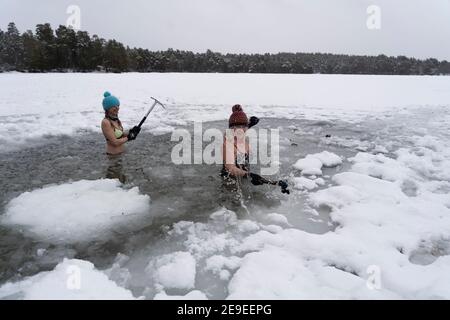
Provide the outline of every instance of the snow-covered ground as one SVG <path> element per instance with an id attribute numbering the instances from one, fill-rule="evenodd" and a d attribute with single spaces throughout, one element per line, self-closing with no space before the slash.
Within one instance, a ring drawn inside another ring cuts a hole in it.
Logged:
<path id="1" fill-rule="evenodd" d="M 107 275 L 95 269 L 92 263 L 85 261 L 64 259 L 61 263 L 57 265 L 53 271 L 47 272 L 42 272 L 23 281 L 12 283 L 8 283 L 0 287 L 0 296 L 4 299 L 56 300 L 82 300 L 89 299 L 97 300 L 101 299 L 114 300 L 130 300 L 134 298 L 130 291 L 120 287 L 115 283 L 108 279 Z"/>
<path id="2" fill-rule="evenodd" d="M 168 105 L 168 111 L 155 110 L 144 129 L 154 132 L 168 132 L 175 126 L 191 121 L 209 121 L 226 119 L 229 115 L 231 106 L 237 103 L 242 104 L 248 112 L 264 117 L 320 119 L 338 118 L 354 121 L 370 114 L 377 114 L 385 112 L 396 112 L 413 107 L 447 106 L 450 99 L 450 77 L 327 75 L 215 74 L 157 74 L 30 74 L 9 73 L 0 75 L 0 142 L 3 146 L 2 151 L 15 147 L 31 138 L 38 138 L 61 134 L 74 135 L 78 129 L 100 131 L 100 120 L 103 112 L 101 104 L 104 91 L 109 91 L 121 99 L 121 118 L 126 123 L 137 124 L 148 108 L 153 95 Z"/>
<path id="3" fill-rule="evenodd" d="M 1 219 L 0 241 L 4 232 L 18 232 L 39 245 L 32 262 L 23 262 L 16 275 L 0 283 L 0 297 L 13 299 L 90 298 L 204 299 L 213 298 L 244 299 L 450 299 L 450 106 L 450 77 L 423 77 L 178 74 L 134 74 L 114 75 L 92 74 L 50 74 L 42 75 L 0 74 L 0 138 L 5 148 L 0 168 L 2 176 L 7 176 L 15 165 L 7 163 L 7 156 L 18 157 L 14 152 L 35 143 L 45 143 L 47 135 L 76 134 L 84 137 L 91 131 L 98 135 L 103 91 L 108 90 L 122 99 L 121 113 L 124 123 L 138 122 L 149 102 L 148 97 L 154 95 L 168 103 L 168 111 L 157 110 L 145 128 L 153 133 L 161 133 L 194 120 L 214 121 L 227 119 L 233 103 L 241 103 L 249 114 L 285 120 L 292 124 L 281 129 L 282 162 L 292 188 L 290 196 L 276 196 L 280 204 L 271 208 L 245 203 L 246 215 L 220 207 L 199 218 L 200 205 L 191 209 L 193 213 L 178 220 L 173 211 L 177 204 L 168 202 L 165 216 L 156 236 L 147 238 L 140 230 L 150 224 L 160 203 L 153 191 L 108 179 L 71 181 L 56 179 L 54 184 L 19 193 L 5 203 Z M 112 242 L 119 232 L 121 239 L 131 239 L 120 252 L 106 246 L 110 252 L 106 262 L 94 267 L 96 249 L 101 245 L 96 241 Z M 329 229 L 316 233 L 307 226 L 306 220 L 319 221 Z M 68 257 L 54 258 L 53 245 L 73 251 Z M 199 185 L 187 190 L 194 195 L 207 192 Z M 164 175 L 170 169 L 166 166 L 148 170 Z M 7 241 L 9 251 L 24 250 Z M 91 261 L 72 259 L 77 255 L 92 257 Z M 36 271 L 22 276 L 22 268 Z M 323 134 L 334 131 L 328 138 Z"/>

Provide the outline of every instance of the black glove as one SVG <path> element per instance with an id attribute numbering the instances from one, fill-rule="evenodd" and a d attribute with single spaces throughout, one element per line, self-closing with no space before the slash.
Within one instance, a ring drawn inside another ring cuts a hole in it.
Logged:
<path id="1" fill-rule="evenodd" d="M 130 130 L 128 134 L 128 141 L 132 141 L 135 140 L 139 133 L 141 129 L 140 127 L 136 126 L 135 126 L 131 129 Z"/>
<path id="2" fill-rule="evenodd" d="M 289 194 L 290 194 L 290 191 L 286 188 L 288 188 L 288 185 L 286 181 L 279 180 L 278 185 L 281 187 L 281 191 L 284 195 L 284 193 Z"/>
<path id="3" fill-rule="evenodd" d="M 251 173 L 249 173 L 249 175 L 251 178 L 251 182 L 252 184 L 257 186 L 258 185 L 263 185 L 265 183 L 264 178 L 263 178 L 257 174 Z"/>
<path id="4" fill-rule="evenodd" d="M 248 128 L 250 128 L 254 126 L 259 122 L 259 118 L 255 116 L 251 116 L 253 117 L 250 117 Z"/>

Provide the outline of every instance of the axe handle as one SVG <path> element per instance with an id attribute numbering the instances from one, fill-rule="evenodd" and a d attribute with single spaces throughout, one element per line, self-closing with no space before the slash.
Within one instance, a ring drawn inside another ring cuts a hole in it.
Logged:
<path id="1" fill-rule="evenodd" d="M 261 176 L 259 176 L 262 182 L 266 184 L 275 185 L 279 184 L 278 183 L 278 181 L 273 181 L 265 178 Z"/>
<path id="2" fill-rule="evenodd" d="M 155 101 L 154 102 L 152 106 L 140 122 L 138 126 L 140 129 L 141 127 L 146 120 L 148 116 L 152 111 L 158 103 L 162 105 L 159 101 L 154 98 L 151 98 Z"/>
<path id="3" fill-rule="evenodd" d="M 137 127 L 140 128 L 141 128 L 141 127 L 146 120 L 147 118 L 147 116 L 144 116 L 143 119 L 142 119 Z"/>

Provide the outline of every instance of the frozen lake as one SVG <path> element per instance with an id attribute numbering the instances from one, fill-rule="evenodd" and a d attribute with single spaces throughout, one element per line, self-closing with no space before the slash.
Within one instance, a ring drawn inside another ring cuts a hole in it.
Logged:
<path id="1" fill-rule="evenodd" d="M 450 77 L 397 77 L 375 76 L 170 74 L 0 74 L 0 173 L 3 177 L 0 192 L 0 297 L 12 299 L 51 296 L 42 292 L 46 289 L 68 298 L 86 297 L 103 298 L 93 288 L 82 288 L 79 296 L 52 284 L 64 280 L 63 266 L 79 263 L 82 271 L 97 279 L 100 287 L 114 286 L 117 298 L 142 297 L 147 299 L 180 297 L 217 299 L 232 298 L 298 299 L 305 298 L 450 298 L 450 131 Z M 192 121 L 204 121 L 204 128 L 224 129 L 232 106 L 241 102 L 247 114 L 261 117 L 259 128 L 280 128 L 280 170 L 277 177 L 288 179 L 292 195 L 282 195 L 279 189 L 267 186 L 254 187 L 244 180 L 238 198 L 224 189 L 217 165 L 174 165 L 171 160 L 171 130 L 178 128 L 192 129 Z M 141 134 L 122 157 L 111 159 L 104 154 L 104 140 L 99 128 L 102 117 L 101 96 L 106 89 L 121 98 L 121 118 L 126 127 L 136 124 L 148 108 L 150 95 L 167 102 L 168 109 L 153 112 Z M 327 150 L 343 159 L 342 164 L 323 169 L 320 177 L 311 177 L 294 166 L 298 160 Z M 89 211 L 100 213 L 123 206 L 123 212 L 111 212 L 104 221 L 90 216 Z M 373 289 L 370 270 L 379 270 L 381 283 Z M 323 181 L 310 189 L 304 186 L 321 177 Z M 112 186 L 105 178 L 119 180 Z"/>

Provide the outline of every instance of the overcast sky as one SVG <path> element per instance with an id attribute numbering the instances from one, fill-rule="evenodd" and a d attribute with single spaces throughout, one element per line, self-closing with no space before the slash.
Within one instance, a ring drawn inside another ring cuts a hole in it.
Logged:
<path id="1" fill-rule="evenodd" d="M 450 0 L 128 0 L 0 0 L 0 29 L 5 30 L 8 22 L 15 21 L 20 31 L 34 28 L 37 23 L 50 22 L 54 28 L 61 23 L 65 25 L 69 16 L 66 12 L 69 5 L 78 5 L 81 11 L 81 29 L 108 39 L 115 39 L 127 45 L 159 50 L 170 48 L 202 52 L 208 49 L 221 52 L 251 53 L 280 52 L 321 52 L 376 55 L 382 53 L 389 55 L 404 55 L 422 58 L 432 57 L 450 60 Z M 366 11 L 369 5 L 378 5 L 381 10 L 381 30 L 368 30 L 366 22 L 369 16 Z"/>

